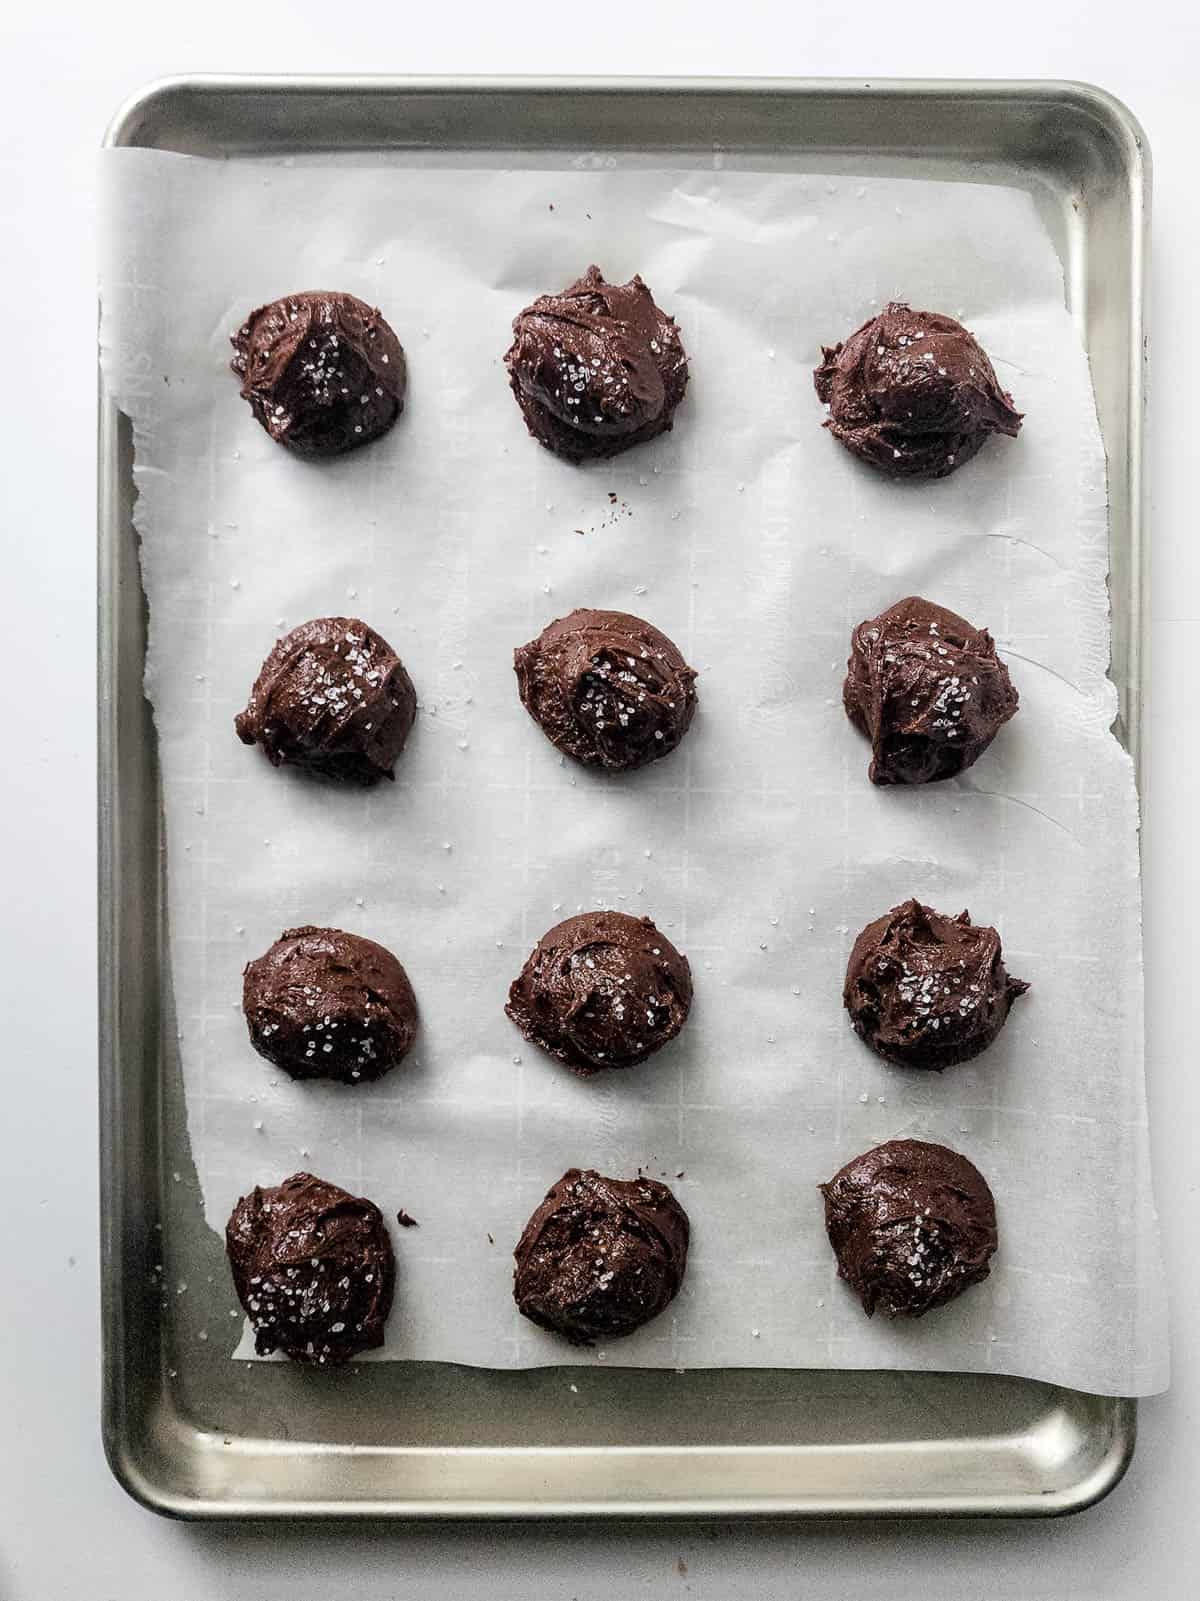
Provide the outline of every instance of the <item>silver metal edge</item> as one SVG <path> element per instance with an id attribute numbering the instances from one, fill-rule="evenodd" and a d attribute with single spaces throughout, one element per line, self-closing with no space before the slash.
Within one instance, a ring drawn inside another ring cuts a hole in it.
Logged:
<path id="1" fill-rule="evenodd" d="M 98 790 L 101 1295 L 103 1344 L 102 1433 L 106 1458 L 117 1481 L 140 1505 L 169 1516 L 197 1520 L 252 1517 L 326 1521 L 331 1518 L 404 1518 L 445 1521 L 486 1519 L 536 1521 L 743 1517 L 767 1520 L 805 1518 L 1067 1516 L 1098 1503 L 1117 1486 L 1131 1461 L 1136 1441 L 1137 1400 L 1112 1398 L 1110 1447 L 1089 1476 L 1062 1492 L 994 1498 L 918 1499 L 903 1503 L 828 1500 L 808 1506 L 718 1501 L 542 1504 L 387 1502 L 344 1505 L 242 1501 L 235 1512 L 225 1503 L 194 1501 L 174 1494 L 137 1465 L 121 1427 L 127 1376 L 114 1354 L 125 1352 L 124 1316 L 118 1292 L 123 1254 L 117 1207 L 121 1170 L 118 1061 L 120 1056 L 117 956 L 119 947 L 118 826 L 115 805 L 117 717 L 113 545 L 118 518 L 115 476 L 118 410 L 100 385 L 98 439 Z M 137 128 L 155 104 L 180 92 L 320 92 L 441 93 L 450 91 L 612 93 L 662 91 L 735 96 L 745 93 L 847 97 L 992 96 L 1017 99 L 1033 97 L 1070 102 L 1099 120 L 1124 154 L 1135 225 L 1130 238 L 1132 320 L 1129 359 L 1130 412 L 1127 444 L 1130 493 L 1131 597 L 1130 680 L 1137 688 L 1128 719 L 1127 742 L 1141 786 L 1144 728 L 1141 707 L 1148 669 L 1145 634 L 1149 554 L 1144 522 L 1143 436 L 1151 171 L 1150 147 L 1138 120 L 1120 100 L 1094 85 L 1066 80 L 596 77 L 182 74 L 154 80 L 119 106 L 102 140 L 103 148 L 135 146 Z"/>
<path id="2" fill-rule="evenodd" d="M 118 834 L 115 808 L 117 731 L 115 580 L 114 548 L 118 516 L 115 474 L 117 407 L 106 395 L 101 378 L 98 389 L 97 688 L 98 940 L 100 1267 L 102 1362 L 101 1435 L 108 1464 L 118 1481 L 135 1496 L 119 1422 L 125 1414 L 124 1329 L 119 1289 L 124 1274 L 118 1199 L 121 1189 L 121 1121 L 119 1115 L 119 1009 L 118 1005 L 119 897 L 117 893 Z"/>

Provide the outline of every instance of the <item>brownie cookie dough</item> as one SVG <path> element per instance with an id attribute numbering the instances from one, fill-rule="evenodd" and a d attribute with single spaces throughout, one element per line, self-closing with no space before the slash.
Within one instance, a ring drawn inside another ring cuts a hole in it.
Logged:
<path id="1" fill-rule="evenodd" d="M 877 617 L 860 623 L 853 633 L 842 700 L 849 720 L 871 740 L 870 781 L 878 785 L 921 784 L 953 777 L 974 764 L 1018 708 L 1018 694 L 987 630 L 978 630 L 956 614 L 919 597 L 907 597 Z"/>
<path id="2" fill-rule="evenodd" d="M 827 1232 L 837 1260 L 839 1275 L 858 1296 L 868 1317 L 878 1308 L 890 1316 L 917 1316 L 946 1303 L 989 1275 L 989 1260 L 998 1246 L 994 1201 L 987 1182 L 968 1159 L 939 1144 L 900 1139 L 883 1144 L 849 1161 L 822 1189 Z"/>
<path id="3" fill-rule="evenodd" d="M 629 614 L 580 608 L 546 626 L 538 638 L 514 651 L 514 664 L 521 701 L 555 748 L 581 763 L 614 771 L 642 767 L 676 749 L 691 723 L 696 708 L 695 675 L 671 640 L 650 624 Z"/>
<path id="4" fill-rule="evenodd" d="M 631 1333 L 661 1313 L 677 1294 L 684 1274 L 689 1240 L 689 1219 L 667 1186 L 647 1178 L 623 1181 L 572 1168 L 555 1184 L 530 1219 L 515 1250 L 514 1297 L 521 1313 L 542 1327 L 561 1334 L 574 1344 L 587 1344 Z"/>
<path id="5" fill-rule="evenodd" d="M 585 1077 L 607 1068 L 627 1068 L 644 1061 L 678 1035 L 689 1013 L 693 992 L 689 962 L 649 920 L 611 911 L 595 911 L 568 918 L 545 934 L 510 987 L 506 1013 L 529 1041 Z"/>
<path id="6" fill-rule="evenodd" d="M 1013 1001 L 1030 987 L 1023 981 L 1010 977 L 1004 966 L 1000 938 L 995 928 L 972 925 L 966 911 L 951 919 L 911 899 L 866 926 L 855 941 L 848 964 L 843 999 L 855 1032 L 881 1058 L 904 1067 L 939 1070 L 975 1057 L 994 1041 L 1005 1023 Z"/>
<path id="7" fill-rule="evenodd" d="M 504 358 L 511 386 L 531 434 L 551 452 L 573 462 L 611 457 L 671 429 L 674 411 L 682 399 L 688 380 L 688 365 L 675 321 L 660 310 L 639 275 L 624 285 L 609 284 L 595 265 L 560 294 L 542 296 L 514 318 L 514 340 Z"/>
<path id="8" fill-rule="evenodd" d="M 412 1046 L 417 1026 L 416 1000 L 404 969 L 391 952 L 371 940 L 335 929 L 306 926 L 285 931 L 266 953 L 244 968 L 243 1006 L 252 1044 L 258 1053 L 296 1079 L 327 1078 L 350 1084 L 377 1078 L 398 1064 Z"/>
<path id="9" fill-rule="evenodd" d="M 336 782 L 370 786 L 382 777 L 393 778 L 393 766 L 402 750 L 415 717 L 416 700 L 412 682 L 394 650 L 379 634 L 358 619 L 331 616 L 304 623 L 277 641 L 260 670 L 246 708 L 234 719 L 238 738 L 247 745 L 259 744 L 273 766 L 292 765 Z"/>
<path id="10" fill-rule="evenodd" d="M 299 1172 L 275 1187 L 257 1188 L 237 1202 L 226 1228 L 226 1246 L 236 1291 L 255 1332 L 256 1351 L 263 1356 L 280 1349 L 289 1359 L 305 1364 L 333 1365 L 381 1345 L 394 1291 L 395 1265 L 391 1243 L 378 1207 L 308 1173 Z"/>
<path id="11" fill-rule="evenodd" d="M 230 367 L 242 381 L 241 395 L 273 440 L 302 455 L 316 457 L 338 455 L 374 440 L 389 430 L 403 409 L 406 384 L 406 363 L 402 347 L 381 313 L 348 293 L 304 292 L 277 300 L 254 310 L 231 340 L 235 353 Z"/>
<path id="12" fill-rule="evenodd" d="M 1022 419 L 998 381 L 988 357 L 969 332 L 954 319 L 892 302 L 843 342 L 823 349 L 823 360 L 813 374 L 817 393 L 830 412 L 825 425 L 854 456 L 897 477 L 943 478 L 974 456 L 993 432 L 1016 438 Z"/>

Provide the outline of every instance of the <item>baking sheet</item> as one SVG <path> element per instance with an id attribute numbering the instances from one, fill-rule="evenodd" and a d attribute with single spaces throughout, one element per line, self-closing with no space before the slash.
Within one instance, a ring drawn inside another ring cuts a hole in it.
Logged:
<path id="1" fill-rule="evenodd" d="M 1110 1393 L 1145 1393 L 1165 1383 L 1164 1322 L 1144 1131 L 1135 794 L 1128 761 L 1109 734 L 1103 464 L 1083 355 L 1063 308 L 1060 267 L 1026 196 L 996 188 L 707 171 L 498 172 L 271 168 L 124 151 L 105 154 L 104 345 L 107 380 L 134 421 L 151 638 L 148 683 L 159 727 L 167 815 L 172 951 L 192 1140 L 210 1223 L 220 1229 L 236 1195 L 303 1165 L 421 1219 L 397 1238 L 402 1287 L 384 1354 L 505 1366 L 577 1360 L 652 1366 L 827 1365 L 1008 1371 Z M 569 469 L 528 442 L 498 365 L 514 310 L 597 259 L 611 277 L 640 270 L 682 325 L 694 379 L 673 436 L 597 470 Z M 891 294 L 965 315 L 1030 418 L 1017 445 L 1000 442 L 948 483 L 898 486 L 871 478 L 823 435 L 809 376 L 820 340 L 840 337 Z M 868 1323 L 833 1276 L 814 1186 L 860 1148 L 900 1133 L 942 1139 L 976 1159 L 997 1192 L 1003 1243 L 989 1282 L 922 1324 Z M 837 694 L 851 624 L 915 590 L 994 628 L 1011 663 L 1024 710 L 963 780 L 912 796 L 872 790 Z M 511 1242 L 547 1185 L 570 1163 L 666 1174 L 693 1218 L 689 1279 L 671 1314 L 608 1350 L 574 1354 L 517 1317 L 509 1296 Z M 277 630 L 333 610 L 361 614 L 395 643 L 412 671 L 424 709 L 394 787 L 347 797 L 274 772 L 232 737 L 232 717 Z M 581 1084 L 524 1046 L 501 1013 L 506 984 L 544 927 L 586 903 L 648 911 L 693 959 L 698 1002 L 680 1042 L 636 1072 Z M 410 410 L 386 441 L 335 465 L 286 458 L 252 422 L 226 369 L 226 336 L 250 306 L 291 288 L 336 285 L 381 304 L 411 356 Z M 699 719 L 675 758 L 616 784 L 562 766 L 515 701 L 510 649 L 578 603 L 636 609 L 673 635 L 701 674 Z M 908 893 L 1000 925 L 1011 970 L 1035 984 L 992 1051 L 934 1082 L 886 1068 L 854 1040 L 840 1011 L 840 976 L 856 928 Z M 417 1062 L 362 1090 L 293 1085 L 250 1052 L 238 1008 L 241 966 L 289 924 L 326 921 L 378 937 L 405 961 L 423 1009 Z"/>

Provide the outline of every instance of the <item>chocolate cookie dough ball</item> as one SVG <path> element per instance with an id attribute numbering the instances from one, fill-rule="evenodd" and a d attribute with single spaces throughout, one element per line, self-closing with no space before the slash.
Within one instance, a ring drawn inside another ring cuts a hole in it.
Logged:
<path id="1" fill-rule="evenodd" d="M 350 1084 L 377 1078 L 398 1064 L 410 1050 L 417 1028 L 417 1003 L 404 969 L 391 952 L 371 940 L 335 929 L 306 926 L 285 931 L 266 953 L 244 968 L 243 1006 L 252 1044 L 258 1053 L 296 1079 L 327 1078 Z"/>
<path id="2" fill-rule="evenodd" d="M 684 1274 L 689 1240 L 689 1219 L 667 1186 L 647 1178 L 623 1181 L 572 1168 L 555 1184 L 530 1219 L 515 1250 L 514 1297 L 521 1313 L 542 1327 L 563 1335 L 574 1344 L 587 1344 L 631 1333 L 661 1313 L 678 1293 Z"/>
<path id="3" fill-rule="evenodd" d="M 514 340 L 504 358 L 510 384 L 531 434 L 556 455 L 575 462 L 610 457 L 672 429 L 673 413 L 683 397 L 688 379 L 688 365 L 675 321 L 660 310 L 639 275 L 623 286 L 607 283 L 595 265 L 559 295 L 543 295 L 513 320 Z"/>
<path id="4" fill-rule="evenodd" d="M 826 1229 L 837 1260 L 839 1275 L 859 1297 L 868 1317 L 878 1308 L 888 1315 L 919 1316 L 954 1299 L 970 1286 L 985 1279 L 998 1242 L 994 1201 L 987 1182 L 970 1161 L 942 1145 L 912 1140 L 885 1142 L 848 1163 L 820 1190 L 824 1197 Z"/>
<path id="5" fill-rule="evenodd" d="M 991 433 L 1017 436 L 1023 417 L 1012 406 L 1012 397 L 1001 389 L 989 359 L 972 335 L 954 319 L 892 302 L 843 342 L 823 349 L 823 360 L 813 375 L 818 396 L 830 411 L 825 425 L 854 456 L 895 476 L 927 478 L 945 477 L 976 454 Z"/>
<path id="6" fill-rule="evenodd" d="M 226 1246 L 237 1295 L 253 1326 L 257 1353 L 264 1356 L 278 1349 L 290 1359 L 303 1364 L 326 1365 L 345 1362 L 360 1352 L 381 1346 L 394 1292 L 395 1264 L 390 1240 L 380 1211 L 373 1203 L 302 1171 L 275 1187 L 257 1188 L 237 1202 L 226 1228 Z"/>
<path id="7" fill-rule="evenodd" d="M 277 641 L 260 670 L 245 710 L 234 719 L 239 740 L 248 745 L 259 744 L 273 766 L 292 765 L 335 782 L 370 786 L 382 777 L 393 778 L 393 767 L 404 746 L 415 716 L 416 700 L 412 682 L 394 650 L 379 634 L 358 619 L 331 616 L 304 623 Z"/>
<path id="8" fill-rule="evenodd" d="M 1000 938 L 995 928 L 973 925 L 966 911 L 951 919 L 911 899 L 866 926 L 855 941 L 848 964 L 843 999 L 855 1032 L 879 1057 L 903 1067 L 939 1070 L 974 1058 L 995 1040 L 1006 1020 L 1013 1001 L 1028 990 L 1029 984 L 1009 976 L 1004 966 Z"/>
<path id="9" fill-rule="evenodd" d="M 241 393 L 266 431 L 277 442 L 303 456 L 320 457 L 341 454 L 377 438 L 389 430 L 403 409 L 406 384 L 406 363 L 402 347 L 381 313 L 350 294 L 318 291 L 284 297 L 254 310 L 231 340 L 235 353 L 230 367 L 242 381 Z"/>
<path id="10" fill-rule="evenodd" d="M 691 723 L 696 708 L 695 676 L 672 641 L 649 623 L 624 613 L 579 609 L 551 623 L 536 639 L 513 653 L 521 701 L 555 748 L 585 765 L 620 771 L 641 767 L 675 750 Z"/>
<path id="11" fill-rule="evenodd" d="M 611 911 L 596 911 L 569 918 L 551 929 L 538 944 L 511 986 L 505 1012 L 529 1041 L 585 1077 L 603 1069 L 630 1067 L 647 1059 L 679 1033 L 688 1015 L 693 994 L 689 962 L 649 920 Z"/>
<path id="12" fill-rule="evenodd" d="M 909 597 L 854 629 L 842 699 L 849 719 L 872 743 L 869 779 L 877 785 L 921 784 L 953 777 L 974 764 L 1018 708 L 1018 694 L 987 630 L 978 630 L 956 614 L 918 597 Z"/>

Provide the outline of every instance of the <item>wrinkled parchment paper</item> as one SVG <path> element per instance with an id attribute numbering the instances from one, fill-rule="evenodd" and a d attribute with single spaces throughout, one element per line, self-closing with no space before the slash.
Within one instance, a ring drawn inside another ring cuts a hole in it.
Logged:
<path id="1" fill-rule="evenodd" d="M 104 153 L 103 360 L 106 382 L 135 423 L 137 510 L 151 631 L 146 680 L 159 732 L 167 822 L 171 950 L 191 1137 L 209 1224 L 219 1231 L 239 1194 L 304 1167 L 420 1220 L 396 1235 L 401 1284 L 383 1355 L 507 1367 L 578 1361 L 650 1366 L 862 1366 L 1003 1371 L 1105 1392 L 1149 1393 L 1166 1383 L 1165 1325 L 1145 1126 L 1136 798 L 1130 763 L 1110 734 L 1104 464 L 1084 354 L 1064 307 L 1060 265 L 1027 195 L 996 187 L 742 171 L 633 168 L 582 156 L 559 170 L 432 170 L 400 165 L 291 167 L 122 151 Z M 673 434 L 600 468 L 570 468 L 528 440 L 500 364 L 514 312 L 596 262 L 614 279 L 640 271 L 681 325 L 693 378 Z M 892 296 L 964 317 L 1028 418 L 1019 442 L 997 441 L 948 482 L 896 485 L 855 464 L 824 432 L 810 377 L 820 343 L 844 336 Z M 693 1247 L 685 1287 L 668 1315 L 606 1350 L 575 1352 L 518 1317 L 511 1299 L 511 1248 L 529 1211 L 568 1164 L 666 1176 L 693 1219 Z M 874 790 L 838 694 L 852 624 L 919 592 L 994 630 L 1021 694 L 1021 713 L 969 774 L 919 793 Z M 988 1283 L 919 1323 L 868 1321 L 834 1274 L 816 1185 L 864 1147 L 903 1134 L 946 1142 L 978 1163 L 996 1193 L 1002 1242 Z M 345 288 L 382 307 L 410 354 L 409 409 L 387 439 L 338 462 L 306 465 L 272 444 L 236 394 L 227 337 L 253 305 L 299 288 Z M 507 984 L 546 927 L 589 904 L 650 914 L 692 960 L 697 1002 L 681 1039 L 641 1069 L 581 1082 L 525 1044 L 502 1014 Z M 394 785 L 343 794 L 278 771 L 236 741 L 231 722 L 275 636 L 313 615 L 361 615 L 400 650 L 422 706 Z M 518 705 L 511 650 L 579 604 L 634 610 L 667 631 L 699 672 L 700 714 L 675 757 L 615 781 L 565 766 Z M 888 1068 L 851 1035 L 839 999 L 848 948 L 862 924 L 909 895 L 999 926 L 1009 968 L 1034 986 L 987 1054 L 940 1077 Z M 304 921 L 364 932 L 395 950 L 414 981 L 423 1023 L 413 1059 L 377 1084 L 356 1089 L 291 1082 L 251 1052 L 239 1007 L 242 964 Z"/>

